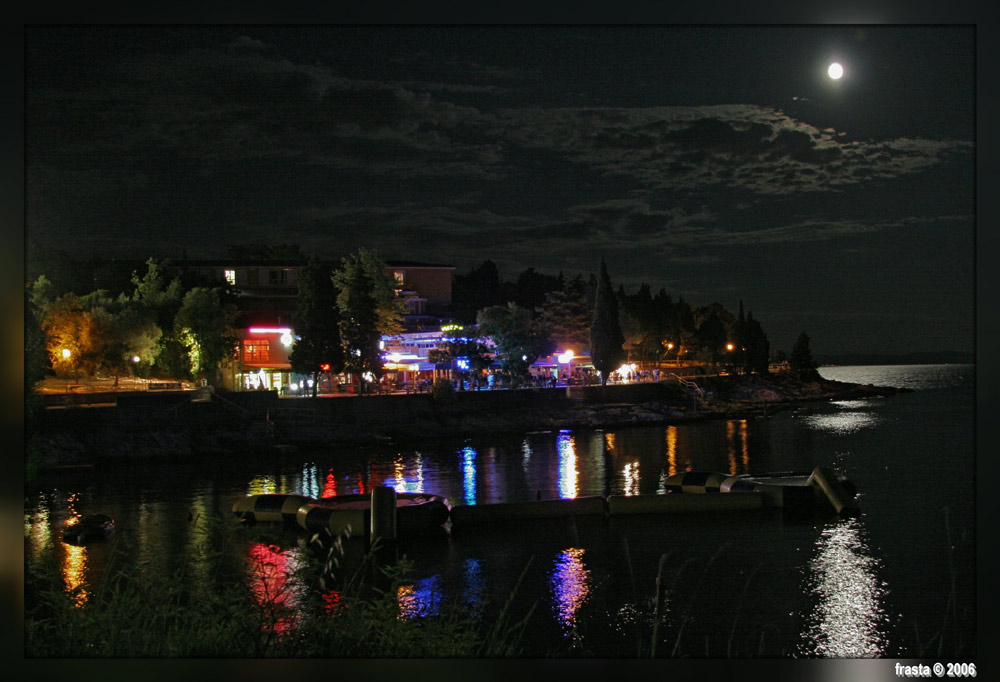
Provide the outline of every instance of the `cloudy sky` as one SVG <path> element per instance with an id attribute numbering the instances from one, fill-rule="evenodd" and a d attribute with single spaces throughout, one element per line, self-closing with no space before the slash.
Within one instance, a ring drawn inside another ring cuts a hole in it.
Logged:
<path id="1" fill-rule="evenodd" d="M 973 350 L 975 316 L 976 38 L 975 26 L 377 26 L 27 26 L 25 57 L 26 247 L 57 247 L 75 255 L 214 258 L 240 242 L 291 243 L 330 259 L 367 246 L 385 257 L 451 264 L 462 274 L 490 258 L 510 280 L 529 266 L 546 273 L 595 273 L 603 256 L 613 282 L 633 291 L 643 282 L 700 306 L 717 301 L 735 312 L 741 298 L 768 333 L 772 347 L 789 350 L 800 330 L 810 334 L 814 353 Z M 845 68 L 838 81 L 826 74 L 834 60 Z"/>

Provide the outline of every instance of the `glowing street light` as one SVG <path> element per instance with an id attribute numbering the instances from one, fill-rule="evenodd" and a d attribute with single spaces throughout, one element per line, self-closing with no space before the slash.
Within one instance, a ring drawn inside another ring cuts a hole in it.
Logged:
<path id="1" fill-rule="evenodd" d="M 61 350 L 61 355 L 65 360 L 69 360 L 72 354 L 70 350 L 65 348 Z"/>

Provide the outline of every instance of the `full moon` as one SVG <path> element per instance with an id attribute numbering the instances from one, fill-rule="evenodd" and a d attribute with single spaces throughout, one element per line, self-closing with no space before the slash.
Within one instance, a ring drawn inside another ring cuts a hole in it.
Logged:
<path id="1" fill-rule="evenodd" d="M 843 67 L 838 63 L 835 62 L 829 65 L 828 72 L 829 78 L 836 79 L 840 79 L 843 75 Z"/>

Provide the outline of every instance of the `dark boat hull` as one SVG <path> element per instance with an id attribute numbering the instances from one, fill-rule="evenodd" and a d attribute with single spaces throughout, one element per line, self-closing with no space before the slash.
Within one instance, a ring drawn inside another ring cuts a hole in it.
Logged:
<path id="1" fill-rule="evenodd" d="M 85 516 L 76 523 L 65 528 L 63 532 L 63 541 L 70 544 L 81 545 L 107 539 L 114 531 L 115 525 L 114 521 L 110 516 L 103 514 Z"/>

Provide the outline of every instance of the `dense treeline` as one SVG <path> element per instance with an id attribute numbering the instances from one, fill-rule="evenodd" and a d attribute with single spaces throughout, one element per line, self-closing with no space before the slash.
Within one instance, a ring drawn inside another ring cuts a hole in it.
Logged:
<path id="1" fill-rule="evenodd" d="M 507 282 L 490 259 L 465 274 L 454 275 L 452 316 L 460 323 L 478 326 L 478 338 L 455 342 L 474 345 L 442 349 L 438 357 L 466 357 L 481 366 L 485 339 L 511 378 L 523 375 L 536 357 L 567 349 L 590 354 L 597 334 L 601 339 L 594 362 L 698 362 L 744 373 L 766 373 L 770 362 L 785 360 L 782 350 L 773 354 L 762 324 L 740 303 L 735 315 L 718 302 L 698 307 L 661 289 L 654 294 L 645 282 L 632 294 L 619 284 L 616 290 L 602 260 L 600 274 L 550 275 L 528 268 Z M 214 382 L 220 367 L 235 356 L 238 342 L 236 292 L 226 283 L 196 281 L 189 272 L 167 280 L 166 263 L 150 259 L 143 264 L 93 259 L 77 263 L 63 254 L 51 253 L 40 263 L 48 272 L 34 272 L 26 290 L 26 381 L 30 385 L 46 373 L 157 376 L 192 379 L 200 376 Z M 295 319 L 297 346 L 291 361 L 296 372 L 316 377 L 320 371 L 347 371 L 376 380 L 382 372 L 377 350 L 380 335 L 402 332 L 403 311 L 383 262 L 374 252 L 363 249 L 341 260 L 337 269 L 313 258 L 305 260 L 296 246 L 251 244 L 234 251 L 233 257 L 264 260 L 293 258 L 305 263 Z M 789 360 L 794 370 L 815 371 L 806 336 L 803 331 Z"/>
<path id="2" fill-rule="evenodd" d="M 191 379 L 200 376 L 213 380 L 221 364 L 234 355 L 238 341 L 235 325 L 237 310 L 234 291 L 228 286 L 190 280 L 185 285 L 179 277 L 167 278 L 166 263 L 150 259 L 145 263 L 145 273 L 134 269 L 128 285 L 116 290 L 98 287 L 82 295 L 64 287 L 75 285 L 73 281 L 63 278 L 61 290 L 43 273 L 28 285 L 26 293 L 26 321 L 38 347 L 25 362 L 34 378 L 45 373 L 36 366 L 40 363 L 58 376 L 119 375 L 152 376 Z"/>
<path id="3" fill-rule="evenodd" d="M 661 287 L 654 296 L 648 284 L 643 283 L 635 293 L 628 294 L 621 284 L 614 293 L 618 327 L 624 339 L 625 359 L 635 362 L 689 361 L 724 365 L 734 371 L 765 374 L 772 357 L 769 340 L 759 321 L 750 313 L 745 314 L 742 300 L 736 315 L 718 303 L 697 307 L 680 297 L 676 300 Z M 599 281 L 595 275 L 547 275 L 528 267 L 512 281 L 503 281 L 495 263 L 488 259 L 465 274 L 454 276 L 453 315 L 464 324 L 475 323 L 480 312 L 486 309 L 511 305 L 530 311 L 548 333 L 553 349 L 573 348 L 578 352 L 589 347 Z M 774 359 L 781 360 L 785 356 L 779 351 Z"/>

